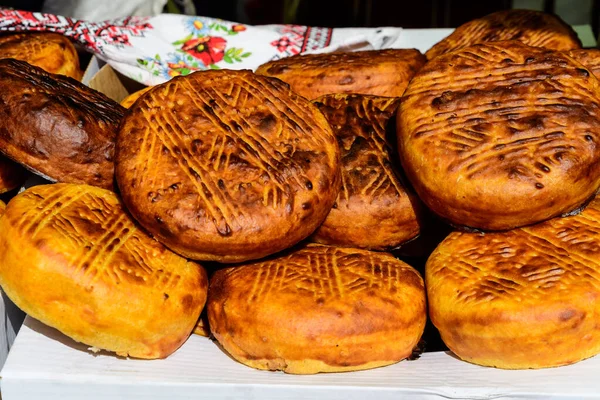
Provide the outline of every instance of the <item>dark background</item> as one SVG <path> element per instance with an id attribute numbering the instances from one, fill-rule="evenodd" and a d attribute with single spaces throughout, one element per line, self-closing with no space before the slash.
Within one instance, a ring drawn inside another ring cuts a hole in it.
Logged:
<path id="1" fill-rule="evenodd" d="M 305 25 L 334 27 L 347 26 L 399 26 L 407 28 L 422 28 L 455 27 L 472 19 L 480 17 L 495 11 L 520 7 L 533 8 L 557 13 L 571 24 L 590 23 L 597 38 L 600 18 L 600 0 L 499 0 L 194 0 L 198 15 L 214 17 L 251 24 L 290 23 Z M 40 12 L 44 0 L 0 0 L 0 6 Z M 571 21 L 559 12 L 562 10 L 571 13 L 575 8 L 579 16 L 577 21 Z M 296 8 L 290 5 L 296 2 Z"/>

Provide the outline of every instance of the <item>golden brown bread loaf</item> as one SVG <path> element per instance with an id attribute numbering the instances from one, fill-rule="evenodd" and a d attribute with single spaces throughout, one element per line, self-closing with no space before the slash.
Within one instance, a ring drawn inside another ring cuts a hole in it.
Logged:
<path id="1" fill-rule="evenodd" d="M 145 88 L 144 88 L 131 94 L 124 99 L 122 100 L 120 104 L 125 108 L 130 108 L 135 102 L 140 97 L 154 87 L 150 86 Z"/>
<path id="2" fill-rule="evenodd" d="M 339 151 L 336 140 L 325 118 L 313 104 L 291 91 L 287 85 L 276 79 L 256 75 L 249 71 L 220 70 L 196 73 L 183 77 L 178 77 L 150 91 L 130 108 L 120 129 L 117 145 L 116 176 L 125 204 L 142 225 L 162 242 L 178 253 L 193 259 L 233 262 L 259 258 L 287 248 L 308 236 L 322 223 L 334 202 L 340 187 Z"/>
<path id="3" fill-rule="evenodd" d="M 124 109 L 117 103 L 105 96 L 72 79 L 58 75 L 51 75 L 22 61 L 6 59 L 0 61 L 0 116 L 0 152 L 31 170 L 51 180 L 70 183 L 84 183 L 109 189 L 113 188 L 114 174 L 114 140 Z"/>
<path id="4" fill-rule="evenodd" d="M 567 52 L 568 55 L 585 66 L 589 71 L 593 73 L 596 78 L 600 79 L 600 49 L 579 49 L 573 50 Z"/>
<path id="5" fill-rule="evenodd" d="M 315 245 L 307 245 L 276 258 L 219 270 L 211 277 L 207 310 L 211 331 L 222 346 L 234 359 L 253 368 L 283 371 L 296 374 L 350 371 L 379 367 L 397 362 L 409 356 L 422 335 L 426 320 L 426 304 L 423 280 L 415 269 L 388 254 L 355 249 Z"/>
<path id="6" fill-rule="evenodd" d="M 401 97 L 409 81 L 425 62 L 425 57 L 416 49 L 387 49 L 380 50 L 349 52 L 340 52 L 292 56 L 261 65 L 257 70 L 258 74 L 279 78 L 289 84 L 294 91 L 308 99 L 314 99 L 323 95 L 341 93 L 351 93 L 391 97 Z"/>
<path id="7" fill-rule="evenodd" d="M 500 233 L 451 233 L 427 261 L 426 276 L 430 319 L 439 330 L 446 345 L 462 359 L 476 364 L 510 369 L 541 368 L 570 364 L 592 356 L 600 352 L 600 272 L 600 199 L 595 199 L 580 215 L 554 219 L 533 226 Z"/>
<path id="8" fill-rule="evenodd" d="M 23 184 L 27 176 L 27 171 L 23 169 L 20 165 L 0 155 L 0 193 L 4 193 L 12 190 L 18 187 Z"/>
<path id="9" fill-rule="evenodd" d="M 398 127 L 400 159 L 406 173 L 420 197 L 433 211 L 454 224 L 487 230 L 504 230 L 537 222 L 578 209 L 596 192 L 600 184 L 600 89 L 598 80 L 579 64 L 563 53 L 528 46 L 515 41 L 480 44 L 441 56 L 429 62 L 411 81 L 399 109 Z"/>
<path id="10" fill-rule="evenodd" d="M 56 33 L 42 32 L 33 32 L 29 33 L 18 33 L 0 36 L 0 58 L 11 58 L 24 61 L 34 66 L 41 68 L 49 73 L 65 75 L 75 79 L 80 80 L 82 76 L 78 55 L 74 46 L 65 36 Z"/>
<path id="11" fill-rule="evenodd" d="M 313 236 L 314 241 L 325 244 L 381 250 L 394 248 L 418 235 L 420 231 L 417 215 L 420 209 L 417 197 L 408 192 L 399 178 L 399 174 L 392 160 L 392 148 L 386 139 L 386 128 L 389 120 L 395 113 L 400 102 L 400 98 L 338 94 L 324 96 L 314 101 L 329 122 L 337 138 L 341 153 L 342 175 L 342 189 L 332 209 L 324 222 L 317 230 Z"/>
<path id="12" fill-rule="evenodd" d="M 481 18 L 470 21 L 460 26 L 447 37 L 432 47 L 425 55 L 430 60 L 440 55 L 479 43 L 513 40 L 517 40 L 530 46 L 541 47 L 553 50 L 562 51 L 580 48 L 581 44 L 576 32 L 572 28 L 559 18 L 553 15 L 533 10 L 507 10 L 493 13 Z"/>
<path id="13" fill-rule="evenodd" d="M 203 267 L 178 256 L 140 230 L 126 212 L 115 194 L 107 190 L 85 185 L 55 184 L 34 187 L 12 198 L 0 223 L 0 285 L 15 304 L 29 315 L 57 329 L 79 342 L 125 356 L 140 358 L 163 358 L 175 351 L 189 336 L 197 321 L 206 299 L 208 281 Z"/>

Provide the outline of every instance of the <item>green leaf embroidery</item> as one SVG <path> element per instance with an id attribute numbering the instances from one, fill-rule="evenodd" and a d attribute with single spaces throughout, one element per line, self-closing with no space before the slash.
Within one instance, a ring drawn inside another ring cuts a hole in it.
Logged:
<path id="1" fill-rule="evenodd" d="M 247 53 L 244 53 L 240 56 L 244 58 L 251 56 L 249 55 L 253 54 L 250 52 L 245 52 Z"/>
<path id="2" fill-rule="evenodd" d="M 227 63 L 232 64 L 233 62 L 232 58 L 229 55 L 225 54 L 223 60 Z"/>
<path id="3" fill-rule="evenodd" d="M 187 68 L 183 68 L 178 71 L 183 75 L 187 75 L 191 73 L 191 70 Z"/>
<path id="4" fill-rule="evenodd" d="M 209 65 L 210 69 L 217 70 L 221 69 L 220 68 L 220 67 L 214 64 L 211 64 Z"/>
<path id="5" fill-rule="evenodd" d="M 156 61 L 160 62 L 161 60 L 161 58 L 159 54 L 156 54 L 155 57 Z"/>
<path id="6" fill-rule="evenodd" d="M 193 34 L 190 34 L 184 38 L 172 43 L 172 45 L 174 45 L 175 46 L 184 44 L 184 43 L 193 38 Z"/>

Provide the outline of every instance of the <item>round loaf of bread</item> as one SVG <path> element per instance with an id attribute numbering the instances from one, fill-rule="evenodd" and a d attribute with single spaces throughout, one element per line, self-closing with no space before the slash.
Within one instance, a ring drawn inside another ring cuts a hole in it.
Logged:
<path id="1" fill-rule="evenodd" d="M 0 36 L 0 58 L 10 58 L 20 60 L 42 69 L 49 73 L 65 75 L 80 81 L 82 74 L 80 67 L 78 55 L 75 48 L 68 38 L 60 34 L 47 32 L 31 32 L 29 33 L 19 33 Z"/>
<path id="2" fill-rule="evenodd" d="M 426 265 L 426 282 L 431 320 L 438 329 L 444 342 L 461 359 L 480 365 L 511 369 L 542 368 L 570 364 L 600 353 L 600 276 L 600 199 L 595 199 L 580 215 L 554 219 L 533 226 L 500 233 L 452 233 L 433 252 Z"/>
<path id="3" fill-rule="evenodd" d="M 553 50 L 562 51 L 581 48 L 581 43 L 576 32 L 567 24 L 555 15 L 531 10 L 506 10 L 493 13 L 484 17 L 470 21 L 460 26 L 447 37 L 435 45 L 426 52 L 427 59 L 431 60 L 440 55 L 479 43 L 515 40 L 519 41 L 530 46 L 541 47 Z"/>
<path id="4" fill-rule="evenodd" d="M 387 49 L 380 50 L 349 52 L 340 52 L 292 56 L 269 62 L 258 67 L 257 72 L 259 74 L 278 78 L 288 83 L 294 91 L 308 99 L 314 99 L 323 95 L 341 93 L 349 93 L 393 97 L 401 97 L 409 81 L 427 60 L 417 49 Z"/>
<path id="5" fill-rule="evenodd" d="M 387 129 L 389 121 L 395 114 L 401 99 L 384 97 L 338 94 L 325 96 L 314 101 L 328 120 L 337 138 L 341 153 L 342 175 L 342 188 L 332 209 L 324 222 L 317 230 L 313 236 L 314 241 L 325 244 L 381 250 L 395 248 L 418 235 L 420 231 L 418 218 L 419 202 L 415 195 L 407 191 L 392 159 L 393 148 L 388 141 Z M 394 137 L 393 129 L 390 136 Z"/>
<path id="6" fill-rule="evenodd" d="M 18 187 L 23 184 L 27 176 L 27 171 L 18 164 L 4 157 L 0 156 L 0 193 L 4 193 L 12 190 Z"/>
<path id="7" fill-rule="evenodd" d="M 206 300 L 208 282 L 205 270 L 199 265 L 174 254 L 137 227 L 115 194 L 107 190 L 85 185 L 55 184 L 31 187 L 11 200 L 0 222 L 0 285 L 13 302 L 26 313 L 72 338 L 93 348 L 107 350 L 122 356 L 151 359 L 166 357 L 180 347 L 193 330 Z"/>
<path id="8" fill-rule="evenodd" d="M 583 65 L 599 79 L 600 79 L 600 49 L 579 49 L 566 52 L 568 55 Z"/>
<path id="9" fill-rule="evenodd" d="M 124 110 L 120 105 L 98 92 L 72 79 L 58 75 L 51 75 L 39 68 L 31 66 L 24 62 L 11 59 L 0 60 L 0 116 L 0 152 L 38 174 L 52 181 L 87 184 L 112 189 L 114 181 L 114 141 Z"/>
<path id="10" fill-rule="evenodd" d="M 174 79 L 149 91 L 130 108 L 120 129 L 117 142 L 116 173 L 117 181 L 127 207 L 143 226 L 162 242 L 178 253 L 193 259 L 235 262 L 264 257 L 289 247 L 310 235 L 323 221 L 332 207 L 340 187 L 339 149 L 331 128 L 316 106 L 291 91 L 287 85 L 276 79 L 256 75 L 249 71 L 220 70 L 201 72 Z"/>
<path id="11" fill-rule="evenodd" d="M 142 89 L 131 94 L 124 99 L 120 102 L 121 106 L 128 109 L 129 108 L 144 94 L 153 88 L 153 86 L 149 86 L 147 87 Z"/>
<path id="12" fill-rule="evenodd" d="M 415 269 L 386 253 L 379 253 L 363 250 L 315 245 L 306 245 L 279 257 L 259 262 L 219 270 L 211 277 L 207 310 L 211 332 L 227 352 L 235 359 L 244 364 L 257 369 L 278 370 L 296 374 L 351 371 L 378 367 L 395 363 L 409 356 L 421 337 L 426 321 L 425 291 L 422 278 Z"/>
<path id="13" fill-rule="evenodd" d="M 438 57 L 428 63 L 410 83 L 399 109 L 398 124 L 398 142 L 401 162 L 408 177 L 422 200 L 435 212 L 455 225 L 490 230 L 509 229 L 534 223 L 578 209 L 593 196 L 600 184 L 600 83 L 587 69 L 564 53 L 527 46 L 518 41 L 480 44 Z"/>

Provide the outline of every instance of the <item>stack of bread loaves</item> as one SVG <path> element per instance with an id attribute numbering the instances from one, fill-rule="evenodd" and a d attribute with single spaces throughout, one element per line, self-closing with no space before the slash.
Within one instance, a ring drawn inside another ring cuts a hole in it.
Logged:
<path id="1" fill-rule="evenodd" d="M 9 297 L 27 313 L 92 348 L 138 358 L 162 358 L 174 352 L 192 332 L 211 334 L 234 359 L 255 368 L 301 373 L 350 371 L 385 366 L 409 357 L 422 337 L 428 313 L 448 347 L 468 362 L 504 368 L 540 368 L 572 363 L 600 352 L 600 201 L 592 199 L 600 186 L 600 83 L 596 78 L 600 57 L 596 50 L 583 50 L 573 30 L 555 17 L 538 12 L 512 11 L 494 14 L 464 25 L 425 54 L 411 49 L 296 56 L 264 64 L 256 71 L 215 70 L 193 73 L 131 95 L 122 106 L 61 73 L 69 71 L 42 58 L 0 61 L 0 152 L 12 160 L 0 180 L 8 191 L 21 182 L 19 165 L 56 183 L 33 187 L 13 197 L 0 220 L 0 284 Z M 456 229 L 428 256 L 424 281 L 417 270 L 395 256 L 398 250 L 447 222 Z M 56 37 L 39 34 L 6 38 L 16 48 L 59 41 Z"/>

